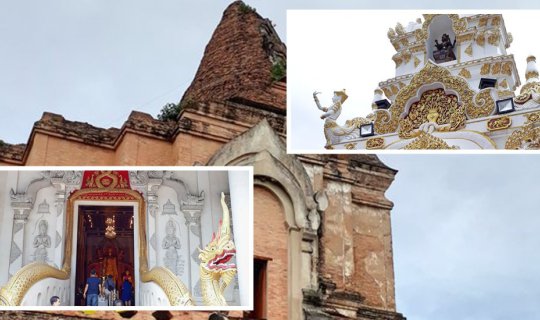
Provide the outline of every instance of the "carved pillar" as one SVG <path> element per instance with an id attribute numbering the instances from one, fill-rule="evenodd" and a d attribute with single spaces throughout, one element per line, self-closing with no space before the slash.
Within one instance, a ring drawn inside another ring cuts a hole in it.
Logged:
<path id="1" fill-rule="evenodd" d="M 64 247 L 62 243 L 64 239 L 65 223 L 65 215 L 66 189 L 66 185 L 63 179 L 63 175 L 61 176 L 51 176 L 51 182 L 56 190 L 55 195 L 54 206 L 56 210 L 54 210 L 55 215 L 56 219 L 55 228 L 51 228 L 55 230 L 52 236 L 52 244 L 54 255 L 52 260 L 56 267 L 61 268 L 63 259 L 64 251 Z"/>
<path id="2" fill-rule="evenodd" d="M 157 225 L 156 226 L 157 215 L 159 211 L 158 198 L 157 193 L 161 184 L 163 180 L 161 178 L 163 173 L 154 172 L 149 172 L 149 179 L 147 185 L 147 211 L 148 209 L 147 221 L 148 249 L 149 270 L 157 265 L 157 249 L 158 247 L 156 231 Z"/>
<path id="3" fill-rule="evenodd" d="M 198 248 L 203 248 L 201 233 L 201 216 L 204 203 L 204 192 L 201 192 L 199 196 L 195 196 L 188 193 L 187 192 L 186 199 L 180 201 L 180 208 L 184 215 L 186 226 L 188 230 L 188 246 L 190 254 L 190 262 L 186 265 L 188 265 L 189 282 L 188 285 L 195 299 L 202 298 L 198 284 L 192 280 L 198 278 L 199 272 L 198 273 L 199 261 L 198 257 L 199 253 Z"/>
<path id="4" fill-rule="evenodd" d="M 32 202 L 28 199 L 24 197 L 24 194 L 15 194 L 12 189 L 11 198 L 11 206 L 13 210 L 14 219 L 13 220 L 13 224 L 12 239 L 10 249 L 10 256 L 9 275 L 10 277 L 24 266 L 23 253 L 25 248 L 24 237 L 24 227 L 28 219 L 28 217 L 33 206 Z"/>

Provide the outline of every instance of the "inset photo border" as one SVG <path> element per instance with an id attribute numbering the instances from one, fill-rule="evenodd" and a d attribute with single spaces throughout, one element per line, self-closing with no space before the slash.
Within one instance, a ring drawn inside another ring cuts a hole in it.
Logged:
<path id="1" fill-rule="evenodd" d="M 540 82 L 535 54 L 540 55 L 540 44 L 531 39 L 530 24 L 540 18 L 540 11 L 496 10 L 423 10 L 287 10 L 288 65 L 287 86 L 288 129 L 287 146 L 289 153 L 404 153 L 436 150 L 441 152 L 486 153 L 497 153 L 501 150 L 520 152 L 540 149 Z"/>
<path id="2" fill-rule="evenodd" d="M 0 252 L 0 310 L 253 310 L 253 167 L 27 167 L 22 168 L 0 168 L 0 238 L 6 249 Z"/>

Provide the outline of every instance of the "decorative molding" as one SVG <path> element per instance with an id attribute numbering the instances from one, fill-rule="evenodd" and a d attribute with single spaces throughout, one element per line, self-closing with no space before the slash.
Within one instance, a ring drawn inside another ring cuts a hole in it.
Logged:
<path id="1" fill-rule="evenodd" d="M 456 146 L 452 146 L 448 145 L 445 141 L 426 132 L 422 132 L 418 138 L 417 138 L 409 144 L 402 149 L 409 150 L 432 150 L 453 149 L 451 150 L 460 149 Z"/>
<path id="2" fill-rule="evenodd" d="M 494 131 L 506 129 L 510 127 L 512 123 L 511 118 L 507 116 L 502 116 L 504 117 L 493 118 L 495 119 L 490 119 L 487 123 L 487 130 L 490 131 Z"/>
<path id="3" fill-rule="evenodd" d="M 491 65 L 490 63 L 484 63 L 481 68 L 480 74 L 483 75 L 488 75 L 490 73 Z"/>
<path id="4" fill-rule="evenodd" d="M 38 209 L 37 213 L 40 214 L 50 214 L 49 205 L 46 200 L 45 198 L 42 203 L 38 205 Z"/>
<path id="5" fill-rule="evenodd" d="M 366 143 L 366 149 L 371 149 L 369 150 L 376 149 L 383 149 L 384 147 L 384 142 L 385 144 L 384 138 L 378 137 L 376 138 L 372 138 L 367 140 Z"/>
<path id="6" fill-rule="evenodd" d="M 168 199 L 166 203 L 163 206 L 163 207 L 162 215 L 177 215 L 177 213 L 175 209 L 175 205 L 172 203 L 170 199 Z"/>
<path id="7" fill-rule="evenodd" d="M 471 89 L 466 79 L 458 76 L 453 76 L 449 70 L 445 68 L 428 61 L 424 67 L 416 74 L 412 78 L 409 84 L 400 90 L 389 110 L 376 110 L 374 124 L 376 133 L 381 134 L 392 133 L 397 131 L 402 114 L 405 112 L 405 107 L 409 100 L 417 96 L 419 90 L 427 84 L 440 83 L 445 90 L 450 90 L 456 93 L 466 114 L 472 119 L 490 115 L 494 111 L 495 107 L 494 101 L 489 90 L 485 89 L 477 93 Z"/>
<path id="8" fill-rule="evenodd" d="M 497 63 L 493 63 L 492 66 L 491 73 L 495 75 L 495 74 L 499 74 L 501 70 L 501 62 L 495 62 Z"/>
<path id="9" fill-rule="evenodd" d="M 540 149 L 540 128 L 534 128 L 535 123 L 530 123 L 513 132 L 507 140 L 505 144 L 505 149 L 515 149 L 536 150 Z"/>
<path id="10" fill-rule="evenodd" d="M 348 143 L 344 145 L 345 149 L 349 150 L 353 150 L 356 149 L 356 143 Z"/>
<path id="11" fill-rule="evenodd" d="M 461 70 L 458 75 L 459 75 L 467 79 L 470 79 L 471 78 L 471 74 L 469 70 L 466 68 L 465 68 L 461 69 Z"/>
<path id="12" fill-rule="evenodd" d="M 418 65 L 421 63 L 420 59 L 417 59 L 419 58 L 415 56 L 414 59 L 414 66 L 415 68 L 419 66 Z"/>
<path id="13" fill-rule="evenodd" d="M 473 51 L 472 42 L 471 45 L 470 43 L 464 51 L 468 56 L 472 57 L 473 55 Z"/>

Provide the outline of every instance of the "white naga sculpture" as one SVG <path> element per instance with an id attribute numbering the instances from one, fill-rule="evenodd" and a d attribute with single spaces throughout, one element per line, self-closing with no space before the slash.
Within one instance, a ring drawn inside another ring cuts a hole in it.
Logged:
<path id="1" fill-rule="evenodd" d="M 372 122 L 373 115 L 370 114 L 367 118 L 358 117 L 351 120 L 347 120 L 344 126 L 337 125 L 337 120 L 341 114 L 342 105 L 348 97 L 344 89 L 341 91 L 334 91 L 334 95 L 332 99 L 332 104 L 329 108 L 322 107 L 317 96 L 320 92 L 314 91 L 313 96 L 314 100 L 318 108 L 324 112 L 320 118 L 325 120 L 324 128 L 324 132 L 326 140 L 326 144 L 325 148 L 331 149 L 333 144 L 335 144 L 359 138 L 359 132 L 358 128 L 362 125 Z"/>

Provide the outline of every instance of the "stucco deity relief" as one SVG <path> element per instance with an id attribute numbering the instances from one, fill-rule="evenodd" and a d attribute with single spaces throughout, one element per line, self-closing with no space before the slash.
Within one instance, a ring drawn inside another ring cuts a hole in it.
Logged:
<path id="1" fill-rule="evenodd" d="M 180 239 L 176 235 L 176 228 L 175 224 L 173 220 L 168 220 L 166 227 L 166 235 L 162 243 L 162 248 L 165 249 L 164 266 L 170 270 L 176 275 L 180 275 L 183 274 L 183 266 L 180 262 L 180 258 L 177 250 L 181 248 Z"/>
<path id="2" fill-rule="evenodd" d="M 33 243 L 33 247 L 35 248 L 34 256 L 34 260 L 40 262 L 46 263 L 48 259 L 47 248 L 51 248 L 51 239 L 48 234 L 48 224 L 46 220 L 40 220 L 38 227 L 39 229 L 39 234 L 35 236 Z"/>

